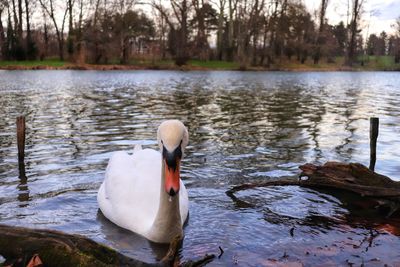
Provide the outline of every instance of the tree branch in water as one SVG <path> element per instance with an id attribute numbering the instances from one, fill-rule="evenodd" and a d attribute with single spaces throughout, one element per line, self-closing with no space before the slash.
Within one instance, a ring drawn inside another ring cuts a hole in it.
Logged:
<path id="1" fill-rule="evenodd" d="M 258 187 L 279 186 L 298 186 L 316 189 L 320 188 L 333 189 L 337 189 L 352 192 L 362 197 L 368 197 L 377 200 L 370 203 L 378 203 L 378 207 L 384 207 L 388 210 L 386 215 L 391 216 L 396 213 L 397 214 L 400 207 L 400 182 L 393 181 L 388 177 L 376 173 L 370 170 L 361 164 L 353 163 L 328 162 L 323 165 L 319 166 L 312 164 L 306 164 L 299 167 L 302 171 L 298 180 L 291 179 L 281 180 L 267 181 L 259 183 L 249 183 L 236 186 L 227 191 L 226 194 L 234 200 L 239 205 L 245 207 L 251 207 L 251 204 L 241 200 L 234 195 L 239 191 Z"/>

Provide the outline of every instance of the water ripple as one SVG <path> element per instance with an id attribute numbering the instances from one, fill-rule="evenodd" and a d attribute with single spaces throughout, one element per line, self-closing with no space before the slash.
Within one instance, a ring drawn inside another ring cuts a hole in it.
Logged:
<path id="1" fill-rule="evenodd" d="M 328 160 L 353 161 L 368 164 L 369 117 L 377 115 L 381 119 L 376 170 L 395 179 L 400 180 L 399 150 L 393 149 L 400 146 L 400 73 L 339 73 L 229 72 L 117 71 L 113 72 L 47 71 L 1 71 L 0 76 L 0 189 L 0 222 L 18 225 L 51 228 L 85 235 L 112 246 L 129 255 L 153 262 L 165 252 L 165 247 L 156 246 L 133 234 L 116 227 L 97 213 L 96 191 L 102 180 L 107 161 L 114 150 L 132 150 L 136 143 L 157 149 L 155 132 L 162 119 L 179 118 L 188 126 L 190 138 L 182 168 L 182 177 L 188 188 L 191 200 L 190 219 L 185 231 L 183 257 L 201 256 L 206 253 L 218 253 L 218 245 L 225 249 L 224 256 L 212 263 L 218 266 L 264 266 L 273 259 L 280 259 L 285 251 L 289 254 L 289 263 L 301 258 L 306 265 L 345 265 L 348 258 L 360 265 L 374 257 L 385 257 L 385 264 L 394 265 L 400 261 L 398 253 L 390 251 L 400 251 L 400 240 L 392 235 L 379 237 L 379 245 L 370 248 L 367 255 L 362 248 L 353 248 L 370 233 L 363 226 L 349 225 L 343 219 L 349 212 L 340 199 L 323 193 L 294 187 L 246 190 L 236 196 L 248 205 L 243 207 L 234 203 L 224 192 L 232 186 L 243 183 L 298 176 L 298 165 L 307 162 L 324 162 Z M 15 117 L 25 113 L 27 122 L 26 153 L 27 182 L 18 178 L 15 132 Z M 307 253 L 318 256 L 303 257 Z M 353 254 L 361 255 L 354 260 Z"/>

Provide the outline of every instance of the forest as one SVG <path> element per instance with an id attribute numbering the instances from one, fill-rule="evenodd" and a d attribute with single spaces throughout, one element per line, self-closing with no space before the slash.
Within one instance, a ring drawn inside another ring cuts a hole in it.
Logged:
<path id="1" fill-rule="evenodd" d="M 395 33 L 368 34 L 368 25 L 360 22 L 367 17 L 364 7 L 366 0 L 351 0 L 342 8 L 348 12 L 344 20 L 335 25 L 329 24 L 326 11 L 331 2 L 327 0 L 321 0 L 319 7 L 315 12 L 308 10 L 303 1 L 297 0 L 112 0 L 0 0 L 0 59 L 5 60 L 44 60 L 53 58 L 78 64 L 128 64 L 140 60 L 152 62 L 172 61 L 179 66 L 184 65 L 190 60 L 206 61 L 211 60 L 234 62 L 244 69 L 250 66 L 270 67 L 279 62 L 297 62 L 302 65 L 307 61 L 313 64 L 326 63 L 334 63 L 340 58 L 345 66 L 364 65 L 365 56 L 390 56 L 396 65 L 400 63 L 400 16 L 393 28 Z"/>

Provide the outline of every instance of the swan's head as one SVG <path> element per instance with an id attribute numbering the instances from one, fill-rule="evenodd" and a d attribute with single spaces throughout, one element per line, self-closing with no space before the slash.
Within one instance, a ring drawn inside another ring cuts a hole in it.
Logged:
<path id="1" fill-rule="evenodd" d="M 158 142 L 162 155 L 162 159 L 164 163 L 165 179 L 165 189 L 167 193 L 171 196 L 175 195 L 179 192 L 180 178 L 180 163 L 183 156 L 184 150 L 188 143 L 188 133 L 187 129 L 181 121 L 177 120 L 169 120 L 162 122 L 158 129 L 157 136 Z"/>

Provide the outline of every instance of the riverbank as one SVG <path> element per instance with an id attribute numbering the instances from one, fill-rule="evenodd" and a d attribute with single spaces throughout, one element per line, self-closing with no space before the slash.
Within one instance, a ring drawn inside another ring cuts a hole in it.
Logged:
<path id="1" fill-rule="evenodd" d="M 394 63 L 394 59 L 390 57 L 371 57 L 362 60 L 363 64 L 357 64 L 352 67 L 344 66 L 344 58 L 338 57 L 332 64 L 322 60 L 319 64 L 314 64 L 310 59 L 303 64 L 293 60 L 282 60 L 268 67 L 253 66 L 241 67 L 239 63 L 235 62 L 221 61 L 210 61 L 190 60 L 187 65 L 181 66 L 176 66 L 172 60 L 154 61 L 132 61 L 128 64 L 77 64 L 65 61 L 54 60 L 36 61 L 0 61 L 0 69 L 3 70 L 105 70 L 180 70 L 184 71 L 199 70 L 214 70 L 269 71 L 296 71 L 300 72 L 315 71 L 400 71 L 400 64 Z"/>

